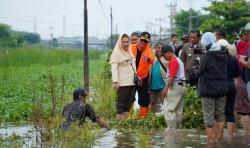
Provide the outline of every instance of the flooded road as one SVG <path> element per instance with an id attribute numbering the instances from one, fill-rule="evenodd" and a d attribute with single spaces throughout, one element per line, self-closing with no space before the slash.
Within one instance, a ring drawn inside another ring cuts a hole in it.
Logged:
<path id="1" fill-rule="evenodd" d="M 204 147 L 208 147 L 206 144 L 206 139 L 205 132 L 200 130 L 192 129 L 183 129 L 171 131 L 164 130 L 152 131 L 146 130 L 118 129 L 113 129 L 106 132 L 101 130 L 101 133 L 94 142 L 93 147 L 98 148 L 122 147 L 126 148 L 133 147 L 156 147 L 179 148 L 187 148 Z M 224 139 L 222 144 L 217 144 L 210 146 L 213 147 L 226 148 L 230 147 L 235 148 L 244 148 L 250 147 L 250 138 L 243 137 L 243 130 L 240 129 L 235 136 L 232 143 L 228 145 L 226 138 L 226 129 Z M 24 126 L 22 127 L 16 127 L 0 128 L 0 135 L 3 136 L 10 135 L 14 133 L 21 136 L 27 134 L 27 133 L 31 134 L 33 130 L 31 126 Z M 28 141 L 24 143 L 25 147 L 30 147 L 35 145 L 35 136 Z"/>

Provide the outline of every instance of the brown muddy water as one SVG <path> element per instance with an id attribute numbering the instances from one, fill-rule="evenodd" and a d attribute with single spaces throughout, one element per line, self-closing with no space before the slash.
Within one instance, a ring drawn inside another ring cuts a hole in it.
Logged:
<path id="1" fill-rule="evenodd" d="M 234 137 L 233 142 L 229 144 L 227 141 L 226 130 L 225 130 L 223 142 L 222 144 L 206 145 L 206 138 L 204 130 L 189 129 L 171 130 L 173 131 L 165 130 L 160 130 L 152 131 L 146 130 L 118 129 L 113 129 L 109 131 L 101 130 L 100 129 L 100 133 L 97 137 L 92 146 L 92 147 L 97 148 L 104 148 L 117 147 L 121 148 L 146 147 L 155 147 L 178 148 L 196 148 L 205 147 L 212 148 L 216 147 L 221 148 L 245 148 L 250 147 L 250 137 L 246 138 L 243 133 L 242 129 L 238 130 Z M 32 126 L 15 127 L 11 126 L 11 127 L 0 128 L 0 136 L 3 137 L 9 136 L 15 133 L 16 134 L 21 136 L 28 135 L 32 138 L 27 139 L 22 147 L 36 147 L 37 145 L 35 138 L 34 130 L 33 130 Z"/>

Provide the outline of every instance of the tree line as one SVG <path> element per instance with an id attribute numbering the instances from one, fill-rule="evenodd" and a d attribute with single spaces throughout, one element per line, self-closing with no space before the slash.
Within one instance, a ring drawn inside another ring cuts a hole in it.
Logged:
<path id="1" fill-rule="evenodd" d="M 187 11 L 183 10 L 180 11 L 175 17 L 175 22 L 176 26 L 175 31 L 180 35 L 182 35 L 189 32 L 189 23 L 190 17 L 191 15 L 192 24 L 192 28 L 195 29 L 199 29 L 203 32 L 221 30 L 225 30 L 223 31 L 227 32 L 229 38 L 230 38 L 237 34 L 241 28 L 243 28 L 249 21 L 250 23 L 250 1 L 248 2 L 245 0 L 226 0 L 220 1 L 212 0 L 210 6 L 208 7 L 202 8 L 204 9 L 206 13 L 200 11 L 196 11 L 192 9 Z"/>
<path id="2" fill-rule="evenodd" d="M 10 26 L 5 24 L 1 24 L 0 22 L 0 47 L 18 47 L 27 44 L 27 45 L 36 44 L 40 43 L 41 41 L 40 35 L 36 33 L 33 33 L 21 31 L 16 31 L 12 30 Z"/>

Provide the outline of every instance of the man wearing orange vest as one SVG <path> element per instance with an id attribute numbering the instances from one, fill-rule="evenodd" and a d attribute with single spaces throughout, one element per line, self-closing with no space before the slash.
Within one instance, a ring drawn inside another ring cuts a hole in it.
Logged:
<path id="1" fill-rule="evenodd" d="M 150 96 L 149 89 L 149 70 L 154 61 L 154 55 L 153 51 L 149 46 L 150 38 L 150 34 L 147 32 L 143 32 L 141 35 L 141 37 L 139 43 L 132 46 L 132 52 L 134 56 L 136 63 L 136 70 L 138 78 L 138 80 L 136 88 L 138 92 L 138 103 L 140 106 L 139 115 L 140 113 L 140 118 L 143 119 L 146 117 L 149 111 L 150 98 L 148 97 Z"/>

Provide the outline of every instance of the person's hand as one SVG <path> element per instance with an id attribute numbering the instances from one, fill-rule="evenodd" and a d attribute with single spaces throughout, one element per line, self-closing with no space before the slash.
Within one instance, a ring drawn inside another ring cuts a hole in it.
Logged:
<path id="1" fill-rule="evenodd" d="M 162 92 L 162 97 L 166 99 L 167 98 L 168 90 L 167 88 L 164 88 Z"/>
<path id="2" fill-rule="evenodd" d="M 113 82 L 113 87 L 117 92 L 119 90 L 119 86 L 120 87 L 118 82 Z"/>
<path id="3" fill-rule="evenodd" d="M 201 51 L 204 55 L 206 53 L 206 49 L 204 48 L 202 48 Z"/>
<path id="4" fill-rule="evenodd" d="M 245 63 L 246 56 L 240 55 L 239 58 L 239 62 L 243 64 Z"/>
<path id="5" fill-rule="evenodd" d="M 144 59 L 145 61 L 150 62 L 150 57 L 146 55 L 145 54 Z"/>
<path id="6" fill-rule="evenodd" d="M 138 85 L 141 86 L 143 85 L 143 81 L 138 77 Z"/>
<path id="7" fill-rule="evenodd" d="M 100 116 L 97 120 L 97 122 L 102 128 L 106 128 L 107 130 L 111 130 L 111 129 L 110 125 L 102 118 Z"/>

